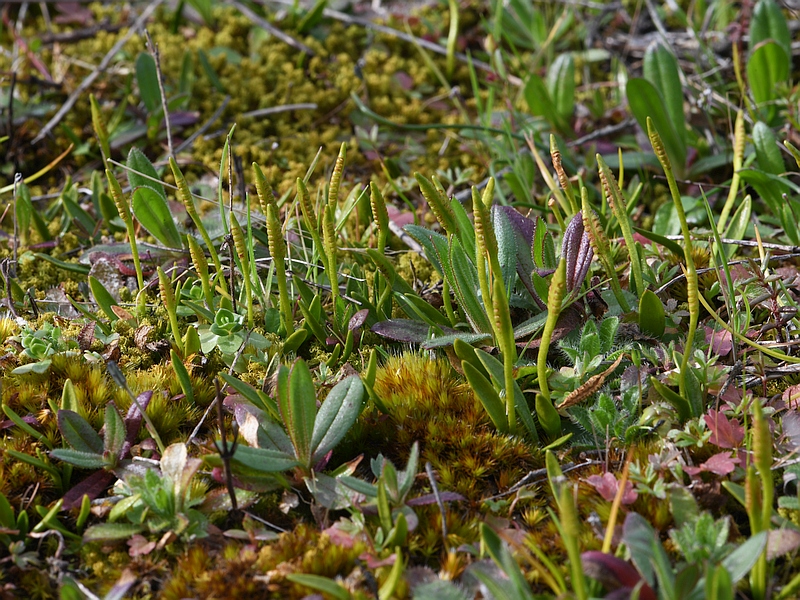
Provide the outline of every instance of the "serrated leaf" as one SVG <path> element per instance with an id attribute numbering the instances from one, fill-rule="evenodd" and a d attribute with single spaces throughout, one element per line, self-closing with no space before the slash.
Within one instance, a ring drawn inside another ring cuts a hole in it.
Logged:
<path id="1" fill-rule="evenodd" d="M 341 441 L 355 422 L 360 413 L 364 397 L 364 388 L 360 379 L 356 376 L 351 376 L 341 381 L 331 390 L 317 413 L 314 423 L 311 444 L 311 449 L 313 453 L 311 461 L 315 463 L 322 458 Z"/>
<path id="2" fill-rule="evenodd" d="M 133 212 L 140 224 L 163 245 L 172 248 L 182 248 L 181 237 L 173 219 L 166 200 L 150 187 L 144 186 L 135 190 L 133 194 L 132 207 Z"/>
<path id="3" fill-rule="evenodd" d="M 69 410 L 59 410 L 57 418 L 59 430 L 64 438 L 77 451 L 99 455 L 103 454 L 104 448 L 103 441 L 88 422 L 76 412 Z"/>

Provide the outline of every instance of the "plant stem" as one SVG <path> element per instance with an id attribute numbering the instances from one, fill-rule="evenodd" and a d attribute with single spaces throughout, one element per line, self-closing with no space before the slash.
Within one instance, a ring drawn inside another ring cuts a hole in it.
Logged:
<path id="1" fill-rule="evenodd" d="M 650 141 L 665 173 L 678 217 L 681 224 L 681 228 L 684 239 L 684 255 L 686 266 L 687 298 L 690 318 L 680 370 L 679 389 L 681 396 L 688 398 L 686 382 L 688 377 L 689 361 L 692 351 L 693 340 L 699 318 L 698 281 L 692 251 L 692 242 L 688 224 L 675 177 L 669 160 L 660 137 L 649 117 L 647 123 Z"/>

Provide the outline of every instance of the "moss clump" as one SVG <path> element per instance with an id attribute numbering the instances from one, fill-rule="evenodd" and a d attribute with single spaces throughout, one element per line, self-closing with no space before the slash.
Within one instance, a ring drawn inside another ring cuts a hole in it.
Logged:
<path id="1" fill-rule="evenodd" d="M 529 470 L 542 463 L 540 454 L 521 438 L 500 434 L 495 431 L 484 409 L 467 383 L 458 377 L 447 362 L 441 359 L 431 360 L 425 356 L 408 353 L 390 358 L 377 373 L 374 390 L 388 410 L 387 416 L 375 410 L 366 412 L 355 425 L 349 437 L 350 442 L 373 456 L 381 452 L 397 464 L 404 464 L 414 441 L 419 441 L 421 454 L 420 464 L 430 461 L 439 478 L 439 485 L 442 490 L 455 491 L 476 502 L 514 484 Z"/>

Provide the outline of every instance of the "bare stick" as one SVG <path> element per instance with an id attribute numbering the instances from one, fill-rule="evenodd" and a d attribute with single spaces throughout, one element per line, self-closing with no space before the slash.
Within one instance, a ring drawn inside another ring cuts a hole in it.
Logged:
<path id="1" fill-rule="evenodd" d="M 244 4 L 235 0 L 227 0 L 226 4 L 229 4 L 235 7 L 244 15 L 256 24 L 260 26 L 268 32 L 288 45 L 310 56 L 314 56 L 315 52 L 310 48 L 282 31 L 261 17 Z"/>
<path id="2" fill-rule="evenodd" d="M 442 535 L 444 546 L 447 549 L 447 533 L 446 514 L 445 507 L 440 495 L 431 463 L 428 460 L 425 465 L 425 469 L 431 485 L 432 490 L 441 514 L 442 528 Z"/>
<path id="3" fill-rule="evenodd" d="M 142 12 L 127 33 L 120 38 L 103 58 L 97 68 L 88 75 L 69 96 L 62 106 L 31 142 L 35 144 L 44 139 L 72 108 L 77 101 L 96 79 L 108 66 L 112 60 L 133 35 L 137 33 L 156 9 L 164 0 L 153 0 Z"/>
<path id="4" fill-rule="evenodd" d="M 159 89 L 163 113 L 165 122 L 169 156 L 174 158 L 173 146 L 169 116 L 166 96 L 163 83 L 163 75 L 160 62 L 160 55 L 158 45 L 153 44 L 149 31 L 145 28 L 145 33 L 148 49 L 155 61 Z"/>
<path id="5" fill-rule="evenodd" d="M 218 419 L 218 425 L 220 432 L 220 456 L 222 460 L 224 469 L 224 475 L 228 492 L 231 500 L 232 509 L 234 512 L 238 510 L 237 500 L 233 483 L 233 479 L 230 462 L 236 450 L 237 442 L 235 438 L 229 447 L 227 442 L 222 402 L 221 398 L 222 394 L 220 384 L 218 378 L 215 378 L 214 382 L 216 393 L 216 403 Z"/>

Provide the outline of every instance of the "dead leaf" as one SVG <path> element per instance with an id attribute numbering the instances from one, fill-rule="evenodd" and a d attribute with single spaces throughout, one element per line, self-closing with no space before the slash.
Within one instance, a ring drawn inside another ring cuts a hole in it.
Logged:
<path id="1" fill-rule="evenodd" d="M 570 393 L 565 398 L 556 408 L 560 410 L 568 408 L 577 404 L 590 397 L 600 389 L 604 383 L 606 378 L 619 366 L 624 355 L 620 354 L 613 364 L 608 367 L 604 372 L 591 377 L 583 384 L 578 388 Z"/>
<path id="2" fill-rule="evenodd" d="M 148 340 L 149 334 L 153 331 L 153 327 L 149 325 L 142 325 L 136 329 L 134 333 L 134 342 L 139 350 L 144 350 Z"/>
<path id="3" fill-rule="evenodd" d="M 127 543 L 129 547 L 129 556 L 134 557 L 150 554 L 156 547 L 156 542 L 147 540 L 144 536 L 137 534 L 129 539 Z"/>

